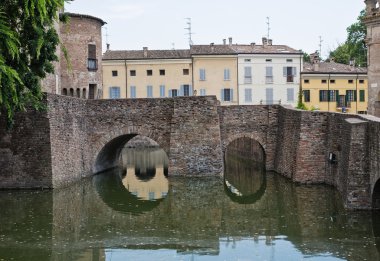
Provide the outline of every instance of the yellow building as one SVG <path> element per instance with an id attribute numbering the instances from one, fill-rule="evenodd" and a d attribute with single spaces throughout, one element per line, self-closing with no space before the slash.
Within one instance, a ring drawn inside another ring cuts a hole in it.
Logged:
<path id="1" fill-rule="evenodd" d="M 323 111 L 338 112 L 342 112 L 356 114 L 366 114 L 368 106 L 368 89 L 367 72 L 366 68 L 360 68 L 349 65 L 341 64 L 333 62 L 321 62 L 317 59 L 313 59 L 312 63 L 305 63 L 303 71 L 301 74 L 301 86 L 304 104 L 310 109 L 314 109 Z"/>
<path id="2" fill-rule="evenodd" d="M 220 102 L 221 100 L 221 105 L 238 105 L 238 79 L 237 72 L 238 64 L 237 53 L 232 48 L 232 39 L 230 39 L 230 44 L 216 45 L 212 44 L 208 45 L 195 45 L 191 46 L 191 52 L 193 64 L 193 78 L 194 88 L 198 95 L 215 95 Z"/>
<path id="3" fill-rule="evenodd" d="M 103 99 L 130 98 L 158 98 L 193 95 L 192 80 L 192 63 L 189 50 L 149 50 L 145 47 L 140 51 L 112 51 L 108 50 L 103 56 L 103 82 L 104 86 Z"/>

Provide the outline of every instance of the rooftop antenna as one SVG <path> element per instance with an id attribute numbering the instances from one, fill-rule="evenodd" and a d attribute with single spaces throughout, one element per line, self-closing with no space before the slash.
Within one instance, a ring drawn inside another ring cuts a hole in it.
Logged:
<path id="1" fill-rule="evenodd" d="M 175 50 L 175 44 L 176 43 L 172 42 L 172 50 Z"/>
<path id="2" fill-rule="evenodd" d="M 105 30 L 106 44 L 109 44 L 108 39 L 109 34 L 108 33 L 108 29 L 109 28 L 105 27 L 104 26 Z"/>
<path id="3" fill-rule="evenodd" d="M 270 24 L 270 17 L 266 17 L 267 21 L 266 23 L 267 25 L 267 38 L 269 41 L 270 37 L 270 29 L 271 31 Z"/>
<path id="4" fill-rule="evenodd" d="M 185 34 L 188 35 L 188 39 L 190 47 L 192 44 L 193 46 L 192 35 L 193 35 L 192 30 L 191 18 L 184 18 L 188 21 L 186 22 L 188 26 L 189 27 L 183 28 L 185 29 L 189 32 L 187 33 Z"/>
<path id="5" fill-rule="evenodd" d="M 322 54 L 322 42 L 323 44 L 322 36 L 319 36 L 319 54 L 320 58 Z"/>

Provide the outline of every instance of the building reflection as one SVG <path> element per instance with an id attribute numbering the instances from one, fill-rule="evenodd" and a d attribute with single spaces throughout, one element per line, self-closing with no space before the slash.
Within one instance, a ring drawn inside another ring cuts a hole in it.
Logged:
<path id="1" fill-rule="evenodd" d="M 168 159 L 165 152 L 161 149 L 157 148 L 135 149 L 131 148 L 125 148 L 122 153 L 123 164 L 127 170 L 126 176 L 123 179 L 123 184 L 125 188 L 138 198 L 145 200 L 155 200 L 165 198 L 169 189 L 169 183 L 167 178 L 168 168 Z"/>

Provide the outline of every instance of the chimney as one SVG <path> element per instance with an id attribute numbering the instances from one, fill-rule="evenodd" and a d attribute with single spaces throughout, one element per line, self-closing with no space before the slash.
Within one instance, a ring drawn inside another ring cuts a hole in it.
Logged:
<path id="1" fill-rule="evenodd" d="M 148 47 L 143 47 L 144 57 L 145 58 L 149 57 L 148 56 Z"/>
<path id="2" fill-rule="evenodd" d="M 232 46 L 232 37 L 229 37 L 229 46 Z"/>
<path id="3" fill-rule="evenodd" d="M 255 45 L 255 42 L 253 42 L 250 44 L 253 49 Z"/>
<path id="4" fill-rule="evenodd" d="M 226 39 L 223 39 L 223 45 L 226 45 Z"/>
<path id="5" fill-rule="evenodd" d="M 215 49 L 214 44 L 215 43 L 210 43 L 211 50 L 213 53 Z"/>
<path id="6" fill-rule="evenodd" d="M 319 71 L 319 66 L 320 60 L 319 55 L 317 50 L 315 53 L 310 54 L 310 59 L 313 67 L 313 71 Z"/>
<path id="7" fill-rule="evenodd" d="M 106 44 L 107 48 L 107 51 L 111 50 L 110 49 L 110 44 L 108 43 Z"/>
<path id="8" fill-rule="evenodd" d="M 272 41 L 272 39 L 268 39 L 268 45 L 271 46 L 272 46 L 273 39 Z"/>
<path id="9" fill-rule="evenodd" d="M 262 44 L 263 46 L 267 46 L 268 42 L 268 39 L 266 37 L 262 37 Z"/>

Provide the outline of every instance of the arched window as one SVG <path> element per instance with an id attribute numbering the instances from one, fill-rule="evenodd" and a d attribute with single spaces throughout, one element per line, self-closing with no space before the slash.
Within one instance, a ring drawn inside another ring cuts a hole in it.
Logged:
<path id="1" fill-rule="evenodd" d="M 372 198 L 372 207 L 375 209 L 380 209 L 380 178 L 376 183 L 373 191 Z"/>
<path id="2" fill-rule="evenodd" d="M 82 98 L 85 99 L 87 98 L 87 93 L 86 88 L 83 88 L 83 91 Z"/>
<path id="3" fill-rule="evenodd" d="M 76 97 L 80 98 L 80 88 L 77 88 L 76 91 Z"/>
<path id="4" fill-rule="evenodd" d="M 65 88 L 63 88 L 62 93 L 62 95 L 67 95 L 67 89 Z"/>
<path id="5" fill-rule="evenodd" d="M 70 88 L 70 96 L 72 96 L 73 98 L 74 94 L 74 89 L 72 88 Z"/>

